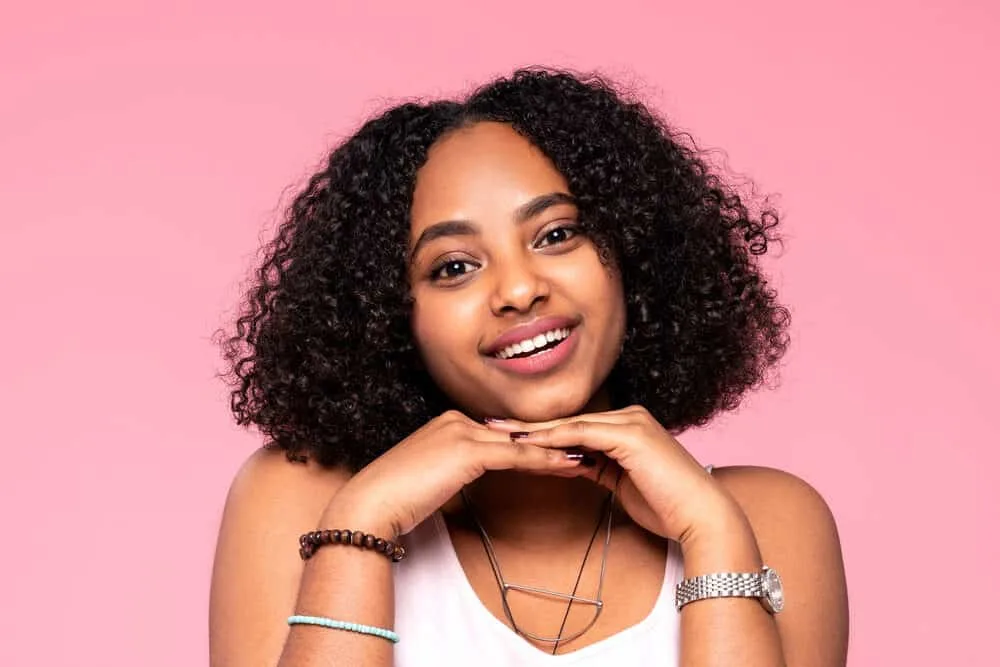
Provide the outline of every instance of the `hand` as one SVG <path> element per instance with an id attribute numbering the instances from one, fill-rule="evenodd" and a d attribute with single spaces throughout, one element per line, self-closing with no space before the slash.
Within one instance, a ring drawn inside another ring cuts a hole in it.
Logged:
<path id="1" fill-rule="evenodd" d="M 585 476 L 609 489 L 617 487 L 617 499 L 632 519 L 650 532 L 680 542 L 682 546 L 704 528 L 732 524 L 733 519 L 739 520 L 742 511 L 731 497 L 684 448 L 681 444 L 642 407 L 635 406 L 619 410 L 583 415 L 539 423 L 528 423 L 510 419 L 488 424 L 489 428 L 499 432 L 528 432 L 517 442 L 538 447 L 558 449 L 582 448 L 610 459 L 611 466 L 598 465 L 586 468 Z"/>
<path id="2" fill-rule="evenodd" d="M 577 461 L 566 457 L 565 452 L 549 447 L 542 447 L 513 440 L 508 433 L 492 430 L 456 411 L 449 411 L 432 420 L 368 465 L 341 487 L 329 504 L 323 519 L 323 526 L 347 519 L 357 523 L 347 528 L 369 531 L 389 539 L 408 532 L 470 483 L 488 471 L 514 469 L 532 473 L 562 476 L 582 476 L 587 470 Z"/>

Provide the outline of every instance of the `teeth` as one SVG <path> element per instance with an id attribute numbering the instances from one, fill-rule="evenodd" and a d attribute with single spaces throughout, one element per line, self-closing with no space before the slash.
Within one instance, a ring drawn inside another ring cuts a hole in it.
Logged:
<path id="1" fill-rule="evenodd" d="M 569 328 L 561 328 L 546 332 L 506 347 L 494 355 L 501 359 L 506 359 L 519 354 L 529 353 L 548 344 L 565 339 L 569 334 Z"/>

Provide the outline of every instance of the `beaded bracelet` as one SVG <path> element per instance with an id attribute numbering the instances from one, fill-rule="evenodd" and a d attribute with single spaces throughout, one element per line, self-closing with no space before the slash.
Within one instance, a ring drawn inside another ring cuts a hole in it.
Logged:
<path id="1" fill-rule="evenodd" d="M 303 560 L 310 559 L 321 546 L 333 544 L 351 545 L 356 547 L 375 551 L 384 555 L 394 562 L 400 562 L 406 555 L 406 549 L 401 545 L 360 531 L 342 530 L 320 530 L 303 534 L 300 538 L 300 555 Z"/>
<path id="2" fill-rule="evenodd" d="M 321 617 L 302 615 L 292 615 L 287 620 L 288 625 L 313 625 L 332 629 L 341 630 L 379 637 L 394 643 L 398 643 L 400 639 L 398 634 L 391 630 L 374 626 L 342 621 Z"/>

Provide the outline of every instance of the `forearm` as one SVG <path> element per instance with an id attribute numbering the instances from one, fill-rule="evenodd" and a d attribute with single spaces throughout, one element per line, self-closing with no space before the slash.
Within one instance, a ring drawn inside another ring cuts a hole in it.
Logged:
<path id="1" fill-rule="evenodd" d="M 785 667 L 780 639 L 774 619 L 755 598 L 714 598 L 691 602 L 681 609 L 681 666 L 686 667 Z M 763 564 L 755 537 L 746 518 L 734 513 L 683 546 L 685 578 L 717 572 L 759 572 Z"/>
<path id="2" fill-rule="evenodd" d="M 382 554 L 349 546 L 329 545 L 319 549 L 305 564 L 295 610 L 296 615 L 316 616 L 390 629 L 394 623 L 394 598 L 392 562 Z M 367 667 L 391 666 L 393 662 L 393 644 L 384 638 L 348 631 L 308 625 L 295 625 L 290 628 L 278 667 L 333 667 L 363 665 Z M 378 534 L 387 534 L 384 527 L 328 517 L 322 521 L 322 528 L 350 528 Z"/>

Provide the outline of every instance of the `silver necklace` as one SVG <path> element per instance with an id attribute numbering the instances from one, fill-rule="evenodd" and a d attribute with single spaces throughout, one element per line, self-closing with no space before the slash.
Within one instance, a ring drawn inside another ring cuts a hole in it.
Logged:
<path id="1" fill-rule="evenodd" d="M 475 524 L 499 589 L 504 613 L 513 630 L 517 633 L 532 640 L 553 645 L 553 655 L 557 651 L 560 643 L 571 641 L 583 635 L 596 623 L 603 609 L 602 592 L 608 557 L 613 522 L 615 491 L 611 491 L 602 508 L 601 516 L 592 536 L 579 571 L 573 591 L 568 594 L 537 587 L 521 585 L 507 582 L 503 576 L 492 542 L 475 512 L 471 502 L 463 488 L 461 494 L 465 507 Z M 531 633 L 519 627 L 514 618 L 508 602 L 508 593 L 512 590 L 546 596 L 567 600 L 567 606 L 559 632 L 556 637 L 548 637 Z M 586 563 L 602 523 L 605 510 L 607 514 L 607 524 L 598 585 L 594 599 L 576 595 Z M 593 618 L 579 631 L 565 638 L 563 634 L 570 610 L 574 602 L 593 606 L 595 610 Z"/>

